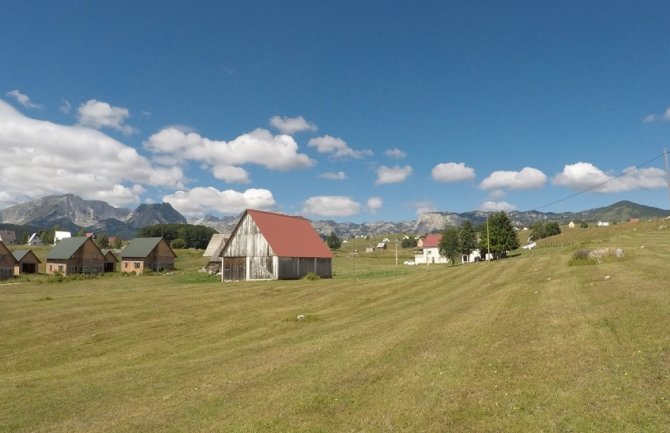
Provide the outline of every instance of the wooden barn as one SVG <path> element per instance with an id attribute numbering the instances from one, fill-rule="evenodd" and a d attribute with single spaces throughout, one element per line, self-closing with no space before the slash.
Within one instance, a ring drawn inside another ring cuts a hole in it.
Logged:
<path id="1" fill-rule="evenodd" d="M 16 250 L 12 252 L 18 263 L 14 272 L 15 275 L 28 274 L 33 274 L 38 273 L 38 269 L 41 262 L 38 257 L 34 254 L 32 250 Z"/>
<path id="2" fill-rule="evenodd" d="M 91 238 L 83 237 L 70 237 L 61 239 L 46 255 L 46 274 L 52 274 L 59 273 L 65 276 L 73 274 L 98 274 L 104 272 L 105 259 L 100 249 Z"/>
<path id="3" fill-rule="evenodd" d="M 1 240 L 0 243 L 0 280 L 9 279 L 15 277 L 15 268 L 18 264 L 16 259 L 11 252 Z"/>
<path id="4" fill-rule="evenodd" d="M 176 256 L 174 252 L 164 239 L 160 237 L 151 237 L 147 238 L 137 238 L 132 240 L 121 252 L 121 272 L 134 272 L 140 274 L 147 270 L 158 272 L 173 270 Z"/>
<path id="5" fill-rule="evenodd" d="M 302 217 L 255 210 L 246 210 L 243 214 L 225 245 L 221 254 L 224 264 L 224 278 L 228 280 L 258 280 L 299 279 L 311 273 L 327 278 L 332 278 L 332 253 L 310 224 L 309 220 Z"/>

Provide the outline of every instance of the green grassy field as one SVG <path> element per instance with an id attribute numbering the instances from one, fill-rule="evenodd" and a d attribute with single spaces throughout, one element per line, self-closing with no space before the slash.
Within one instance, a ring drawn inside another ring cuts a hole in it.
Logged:
<path id="1" fill-rule="evenodd" d="M 116 276 L 56 283 L 40 277 L 0 284 L 0 432 L 625 432 L 668 432 L 670 421 L 670 222 L 659 221 L 632 225 L 568 230 L 562 235 L 540 241 L 539 248 L 502 261 L 458 266 L 395 267 L 394 250 L 351 257 L 349 243 L 337 256 L 333 280 L 225 283 L 194 271 L 205 262 L 196 252 L 182 251 L 174 274 L 137 277 Z M 568 265 L 576 248 L 623 247 L 625 257 L 587 266 Z M 411 251 L 402 251 L 400 262 L 412 255 Z"/>

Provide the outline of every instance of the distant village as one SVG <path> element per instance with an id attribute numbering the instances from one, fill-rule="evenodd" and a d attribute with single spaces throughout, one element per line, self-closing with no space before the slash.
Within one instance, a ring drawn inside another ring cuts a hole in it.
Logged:
<path id="1" fill-rule="evenodd" d="M 203 255 L 209 260 L 205 268 L 209 273 L 221 275 L 222 280 L 260 280 L 299 279 L 311 274 L 323 278 L 331 278 L 333 274 L 332 262 L 333 254 L 328 243 L 321 238 L 306 218 L 272 212 L 248 209 L 243 213 L 230 235 L 213 234 Z M 174 270 L 176 255 L 172 246 L 161 236 L 135 238 L 127 242 L 115 237 L 108 237 L 105 244 L 116 248 L 101 248 L 94 233 L 81 233 L 77 237 L 66 231 L 54 231 L 53 246 L 46 254 L 43 268 L 46 275 L 70 276 L 79 274 L 94 275 L 112 272 L 141 274 L 147 272 L 169 272 Z M 8 279 L 39 272 L 42 262 L 30 247 L 45 247 L 37 232 L 32 234 L 23 248 L 18 248 L 15 231 L 0 230 L 0 279 Z M 446 264 L 451 261 L 441 250 L 442 233 L 418 237 L 404 236 L 401 246 L 417 248 L 417 252 L 413 260 L 405 260 L 404 265 Z M 472 263 L 493 258 L 488 252 L 483 258 L 480 249 L 473 248 L 460 256 L 460 263 Z M 385 238 L 372 247 L 366 247 L 366 253 L 387 249 L 390 241 Z M 537 244 L 530 235 L 522 249 L 533 249 Z M 608 227 L 610 222 L 598 221 L 597 227 Z M 514 227 L 514 231 L 527 231 L 530 229 Z M 567 227 L 574 228 L 575 224 L 572 220 Z M 630 219 L 634 223 L 640 219 Z M 352 254 L 357 254 L 357 250 L 352 250 Z"/>

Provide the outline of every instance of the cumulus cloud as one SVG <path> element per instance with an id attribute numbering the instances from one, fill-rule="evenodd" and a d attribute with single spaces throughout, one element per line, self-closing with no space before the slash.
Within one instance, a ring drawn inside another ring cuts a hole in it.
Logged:
<path id="1" fill-rule="evenodd" d="M 383 205 L 383 199 L 380 197 L 369 197 L 367 201 L 367 206 L 370 211 L 374 213 L 378 211 Z"/>
<path id="2" fill-rule="evenodd" d="M 547 181 L 547 176 L 541 171 L 537 169 L 529 167 L 525 167 L 520 171 L 495 171 L 481 182 L 480 186 L 484 189 L 535 189 L 543 187 Z"/>
<path id="3" fill-rule="evenodd" d="M 212 170 L 214 177 L 220 180 L 222 180 L 228 183 L 250 183 L 249 175 L 247 171 L 241 167 L 222 165 L 217 165 Z"/>
<path id="4" fill-rule="evenodd" d="M 375 182 L 376 185 L 398 183 L 403 183 L 412 172 L 412 167 L 408 165 L 403 167 L 397 166 L 391 167 L 381 166 L 377 168 L 377 179 Z"/>
<path id="5" fill-rule="evenodd" d="M 136 201 L 141 193 L 140 185 L 175 187 L 186 179 L 178 167 L 163 168 L 154 166 L 149 160 L 138 154 L 136 150 L 94 129 L 78 126 L 67 126 L 26 117 L 0 99 L 0 147 L 3 151 L 3 156 L 0 160 L 0 183 L 4 192 L 9 194 L 18 202 L 51 194 L 74 193 L 86 198 L 109 197 L 110 204 L 123 205 Z"/>
<path id="6" fill-rule="evenodd" d="M 271 191 L 264 189 L 248 189 L 242 192 L 231 190 L 220 191 L 212 187 L 197 187 L 189 190 L 181 190 L 169 195 L 164 196 L 163 201 L 171 204 L 176 210 L 185 215 L 192 216 L 201 216 L 213 212 L 229 215 L 236 215 L 248 208 L 264 210 L 270 209 L 275 206 L 276 202 Z"/>
<path id="7" fill-rule="evenodd" d="M 26 108 L 31 108 L 36 109 L 43 107 L 39 104 L 32 102 L 30 98 L 25 94 L 24 94 L 18 90 L 13 90 L 6 93 L 6 96 L 11 97 L 17 101 L 20 104 Z"/>
<path id="8" fill-rule="evenodd" d="M 499 211 L 510 212 L 516 210 L 516 206 L 513 205 L 505 201 L 496 202 L 494 201 L 487 201 L 478 206 L 478 211 L 489 212 L 495 212 Z"/>
<path id="9" fill-rule="evenodd" d="M 319 177 L 324 179 L 335 180 L 346 180 L 347 176 L 345 172 L 343 171 L 340 171 L 336 172 L 328 172 L 322 173 Z"/>
<path id="10" fill-rule="evenodd" d="M 623 176 L 617 177 L 607 174 L 597 167 L 590 163 L 584 162 L 579 162 L 574 164 L 565 165 L 563 171 L 555 176 L 552 180 L 553 184 L 567 187 L 576 190 L 581 190 L 593 188 L 595 192 L 606 193 L 611 193 L 620 192 L 638 189 L 649 189 L 666 187 L 667 183 L 665 171 L 654 167 L 638 169 L 631 167 L 623 170 L 620 174 L 627 173 Z"/>
<path id="11" fill-rule="evenodd" d="M 128 108 L 112 106 L 108 103 L 92 99 L 80 105 L 78 109 L 78 121 L 79 125 L 85 126 L 97 129 L 108 128 L 118 131 L 127 135 L 137 131 L 134 127 L 125 124 L 126 119 L 130 116 Z"/>
<path id="12" fill-rule="evenodd" d="M 665 121 L 670 121 L 670 107 L 669 107 L 661 114 L 650 114 L 646 116 L 643 118 L 643 122 L 646 123 Z"/>
<path id="13" fill-rule="evenodd" d="M 316 148 L 319 153 L 329 154 L 334 158 L 347 158 L 347 157 L 359 159 L 373 155 L 372 150 L 355 150 L 349 147 L 347 143 L 340 138 L 336 138 L 328 135 L 313 138 L 308 142 L 308 146 Z"/>
<path id="14" fill-rule="evenodd" d="M 343 196 L 315 196 L 307 199 L 303 204 L 303 213 L 322 217 L 345 217 L 355 215 L 360 212 L 361 204 L 355 201 L 351 197 Z"/>
<path id="15" fill-rule="evenodd" d="M 293 118 L 284 116 L 283 117 L 277 116 L 273 116 L 270 120 L 270 124 L 282 133 L 292 135 L 299 132 L 308 131 L 315 131 L 318 129 L 316 125 L 305 120 L 302 116 L 294 117 Z"/>
<path id="16" fill-rule="evenodd" d="M 393 148 L 386 151 L 385 150 L 385 155 L 391 158 L 398 159 L 402 159 L 406 157 L 407 153 L 403 151 L 398 148 Z"/>
<path id="17" fill-rule="evenodd" d="M 273 135 L 267 130 L 259 128 L 251 132 L 240 136 L 228 142 L 221 140 L 213 140 L 202 136 L 194 132 L 185 131 L 176 127 L 168 127 L 152 135 L 144 144 L 145 148 L 154 153 L 163 161 L 194 161 L 204 163 L 206 167 L 211 168 L 215 177 L 228 182 L 239 182 L 244 183 L 249 181 L 248 173 L 239 166 L 247 164 L 255 164 L 263 166 L 269 169 L 284 171 L 311 167 L 316 163 L 306 155 L 298 152 L 298 143 L 289 135 Z"/>
<path id="18" fill-rule="evenodd" d="M 441 163 L 436 165 L 431 172 L 432 177 L 435 181 L 442 182 L 457 182 L 475 179 L 475 169 L 468 167 L 463 163 L 447 162 L 449 163 Z"/>

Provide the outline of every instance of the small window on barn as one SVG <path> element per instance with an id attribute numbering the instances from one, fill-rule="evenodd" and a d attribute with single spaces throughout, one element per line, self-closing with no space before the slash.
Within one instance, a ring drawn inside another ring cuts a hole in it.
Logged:
<path id="1" fill-rule="evenodd" d="M 63 267 L 62 265 L 58 265 L 58 271 L 61 272 L 63 271 Z"/>
<path id="2" fill-rule="evenodd" d="M 140 267 L 140 262 L 135 262 L 134 265 L 135 269 L 139 269 Z"/>

